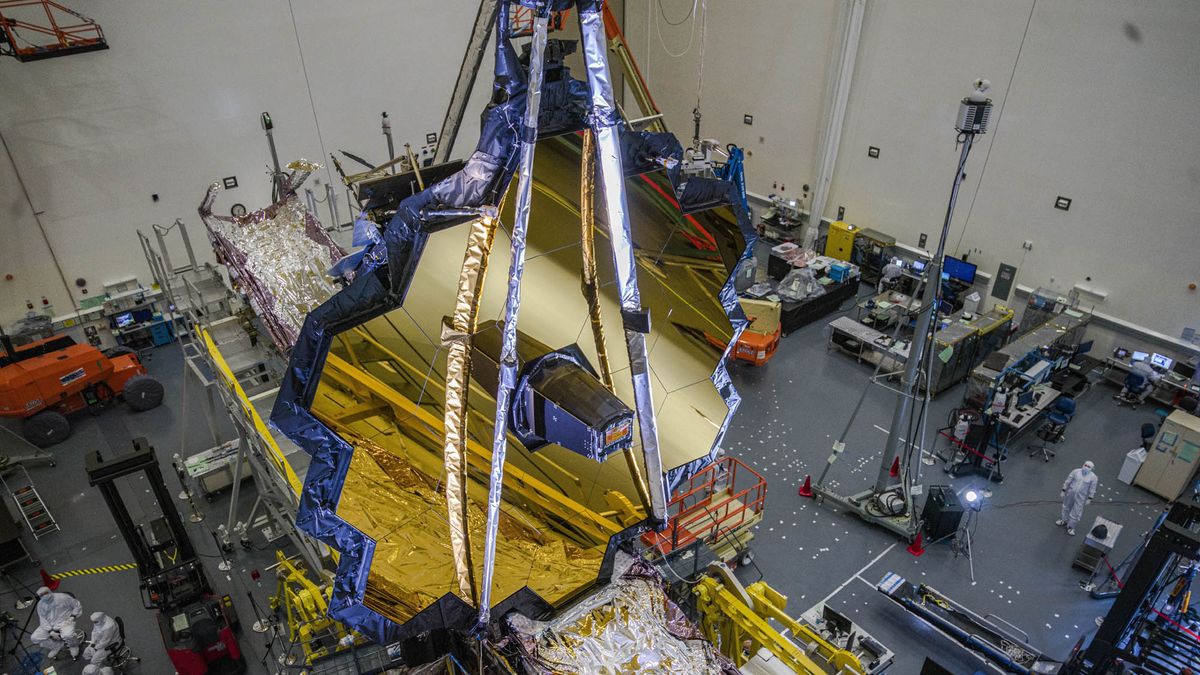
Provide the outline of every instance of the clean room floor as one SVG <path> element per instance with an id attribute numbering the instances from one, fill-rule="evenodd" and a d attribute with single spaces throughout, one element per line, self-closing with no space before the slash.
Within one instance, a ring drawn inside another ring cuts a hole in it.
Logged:
<path id="1" fill-rule="evenodd" d="M 183 363 L 178 342 L 148 352 L 142 358 L 149 371 L 164 384 L 166 394 L 162 406 L 144 413 L 134 413 L 121 403 L 93 417 L 85 413 L 71 417 L 73 432 L 66 441 L 51 448 L 58 466 L 31 466 L 29 475 L 61 529 L 36 541 L 27 534 L 22 538 L 39 565 L 17 564 L 10 568 L 4 583 L 0 584 L 0 611 L 10 612 L 22 625 L 34 609 L 15 610 L 13 604 L 16 595 L 30 595 L 41 584 L 38 567 L 54 573 L 133 562 L 132 556 L 97 488 L 88 486 L 84 463 L 85 453 L 97 451 L 110 455 L 129 451 L 133 437 L 145 436 L 156 451 L 168 490 L 177 496 L 183 490 L 169 463 L 176 451 L 185 456 L 214 446 L 201 405 L 203 390 L 194 377 L 188 376 L 187 415 L 182 412 Z M 230 491 L 215 492 L 212 504 L 197 498 L 197 506 L 206 517 L 202 523 L 188 525 L 191 538 L 217 593 L 232 596 L 244 629 L 238 641 L 248 660 L 248 673 L 267 673 L 262 664 L 271 637 L 250 631 L 256 616 L 246 593 L 253 593 L 260 612 L 269 612 L 267 597 L 275 591 L 275 576 L 266 569 L 275 562 L 274 549 L 281 547 L 291 554 L 286 538 L 268 545 L 261 533 L 251 534 L 256 550 L 246 551 L 238 548 L 229 556 L 235 564 L 227 573 L 216 569 L 221 560 L 212 532 L 227 521 Z M 74 593 L 84 608 L 78 627 L 91 634 L 90 614 L 98 610 L 123 617 L 128 643 L 142 663 L 130 672 L 156 675 L 174 672 L 161 641 L 154 613 L 142 606 L 136 569 L 65 578 L 58 590 Z M 142 513 L 159 514 L 142 476 L 119 479 L 119 488 L 136 522 Z M 251 482 L 245 482 L 239 499 L 242 518 L 249 512 L 255 498 Z M 59 675 L 75 675 L 83 669 L 84 661 L 72 662 L 68 659 L 53 662 Z M 220 417 L 222 441 L 236 437 L 228 418 Z M 174 502 L 186 522 L 191 508 L 183 500 Z M 273 654 L 277 656 L 287 643 L 286 635 L 274 644 Z M 251 579 L 251 570 L 260 570 L 261 581 Z M 20 426 L 4 419 L 5 426 L 16 431 Z M 32 631 L 38 619 L 33 618 L 26 629 Z"/>
<path id="2" fill-rule="evenodd" d="M 725 443 L 727 452 L 751 464 L 768 479 L 765 516 L 753 540 L 754 564 L 738 572 L 746 583 L 762 577 L 789 598 L 788 612 L 796 616 L 824 598 L 898 654 L 890 673 L 918 673 L 926 654 L 956 674 L 985 670 L 984 665 L 873 588 L 888 571 L 931 586 L 979 614 L 997 616 L 1028 633 L 1031 646 L 1064 660 L 1081 637 L 1090 635 L 1112 602 L 1091 599 L 1079 586 L 1087 574 L 1070 566 L 1095 515 L 1102 515 L 1124 526 L 1111 557 L 1114 565 L 1138 544 L 1166 503 L 1155 495 L 1116 480 L 1126 452 L 1140 444 L 1140 424 L 1159 420 L 1152 405 L 1133 410 L 1113 404 L 1111 387 L 1099 383 L 1078 400 L 1078 411 L 1050 463 L 1028 456 L 1025 445 L 1036 441 L 1032 427 L 1010 447 L 1009 459 L 1003 464 L 1004 483 L 987 485 L 983 477 L 952 479 L 937 465 L 923 467 L 923 485 L 952 485 L 957 491 L 971 484 L 991 491 L 973 528 L 974 582 L 967 559 L 955 557 L 948 542 L 930 546 L 921 558 L 905 552 L 907 544 L 887 530 L 796 494 L 806 474 L 818 475 L 874 368 L 826 346 L 829 316 L 784 338 L 773 360 L 762 367 L 732 366 L 733 381 L 744 398 Z M 841 456 L 826 479 L 839 494 L 853 494 L 875 483 L 896 394 L 872 384 Z M 1100 482 L 1094 503 L 1087 507 L 1075 537 L 1053 524 L 1060 512 L 1059 490 L 1069 471 L 1093 459 Z M 945 424 L 949 411 L 961 404 L 963 384 L 941 393 L 930 405 L 928 436 Z"/>

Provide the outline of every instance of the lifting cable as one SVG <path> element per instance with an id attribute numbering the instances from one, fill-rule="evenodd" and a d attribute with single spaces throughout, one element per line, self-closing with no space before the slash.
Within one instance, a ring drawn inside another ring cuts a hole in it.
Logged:
<path id="1" fill-rule="evenodd" d="M 681 20 L 677 22 L 672 22 L 667 19 L 662 4 L 662 0 L 657 0 L 659 12 L 655 15 L 654 24 L 659 40 L 664 52 L 669 56 L 673 58 L 680 58 L 688 54 L 692 48 L 695 35 L 695 20 L 696 8 L 701 0 L 693 0 L 691 8 L 686 16 Z M 661 26 L 659 22 L 659 14 L 662 18 L 662 21 L 671 26 L 680 26 L 692 18 L 692 24 L 687 47 L 681 52 L 677 54 L 672 52 L 668 49 L 664 38 L 661 31 Z"/>

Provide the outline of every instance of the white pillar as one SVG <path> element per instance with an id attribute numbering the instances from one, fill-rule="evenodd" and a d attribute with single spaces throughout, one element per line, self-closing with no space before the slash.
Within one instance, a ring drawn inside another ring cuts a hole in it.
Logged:
<path id="1" fill-rule="evenodd" d="M 809 249 L 815 244 L 826 205 L 837 160 L 847 104 L 851 86 L 867 0 L 843 0 L 841 12 L 836 56 L 831 61 L 829 77 L 829 98 L 824 117 L 819 150 L 817 176 L 813 184 L 813 198 L 810 206 L 809 225 L 804 234 L 803 245 Z"/>

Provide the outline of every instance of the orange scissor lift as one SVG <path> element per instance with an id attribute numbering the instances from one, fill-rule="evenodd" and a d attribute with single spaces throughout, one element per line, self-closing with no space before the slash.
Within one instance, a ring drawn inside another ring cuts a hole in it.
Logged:
<path id="1" fill-rule="evenodd" d="M 699 542 L 706 544 L 722 562 L 733 564 L 747 564 L 753 559 L 748 545 L 753 537 L 752 527 L 762 520 L 766 491 L 766 479 L 741 460 L 727 455 L 699 472 L 677 490 L 668 505 L 668 526 L 661 532 L 649 531 L 642 536 L 643 543 L 665 557 Z"/>

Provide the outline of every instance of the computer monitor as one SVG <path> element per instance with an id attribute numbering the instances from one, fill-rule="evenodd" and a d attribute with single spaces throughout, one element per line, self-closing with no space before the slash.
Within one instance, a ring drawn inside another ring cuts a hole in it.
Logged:
<path id="1" fill-rule="evenodd" d="M 1127 348 L 1119 347 L 1113 350 L 1113 358 L 1120 360 L 1124 360 L 1128 359 L 1130 355 L 1130 352 Z"/>
<path id="2" fill-rule="evenodd" d="M 1131 361 L 1134 362 L 1138 362 L 1147 360 L 1149 358 L 1149 354 L 1147 352 L 1137 351 L 1136 350 L 1132 352 Z"/>
<path id="3" fill-rule="evenodd" d="M 915 272 L 924 272 L 927 266 L 927 262 L 920 260 L 914 260 L 911 264 L 911 269 Z"/>
<path id="4" fill-rule="evenodd" d="M 952 278 L 960 281 L 966 284 L 973 284 L 975 280 L 977 268 L 975 264 L 969 263 L 951 256 L 945 256 L 943 262 L 943 270 Z"/>
<path id="5" fill-rule="evenodd" d="M 126 312 L 116 316 L 114 319 L 115 328 L 124 328 L 134 323 L 134 317 L 133 312 Z"/>
<path id="6" fill-rule="evenodd" d="M 853 631 L 853 624 L 849 619 L 826 604 L 823 608 L 822 613 L 822 617 L 831 631 L 836 634 L 847 635 Z"/>
<path id="7" fill-rule="evenodd" d="M 1150 360 L 1152 365 L 1165 369 L 1170 369 L 1173 363 L 1173 359 L 1158 353 L 1152 353 Z"/>
<path id="8" fill-rule="evenodd" d="M 1030 390 L 1022 392 L 1018 397 L 1016 404 L 1018 408 L 1024 408 L 1035 403 L 1035 392 Z"/>
<path id="9" fill-rule="evenodd" d="M 1176 374 L 1186 379 L 1190 379 L 1194 377 L 1196 372 L 1196 367 L 1193 365 L 1186 362 L 1177 360 L 1172 367 L 1172 371 Z"/>
<path id="10" fill-rule="evenodd" d="M 1094 340 L 1091 340 L 1080 343 L 1076 348 L 1075 353 L 1077 355 L 1081 355 L 1090 352 L 1094 345 Z"/>

